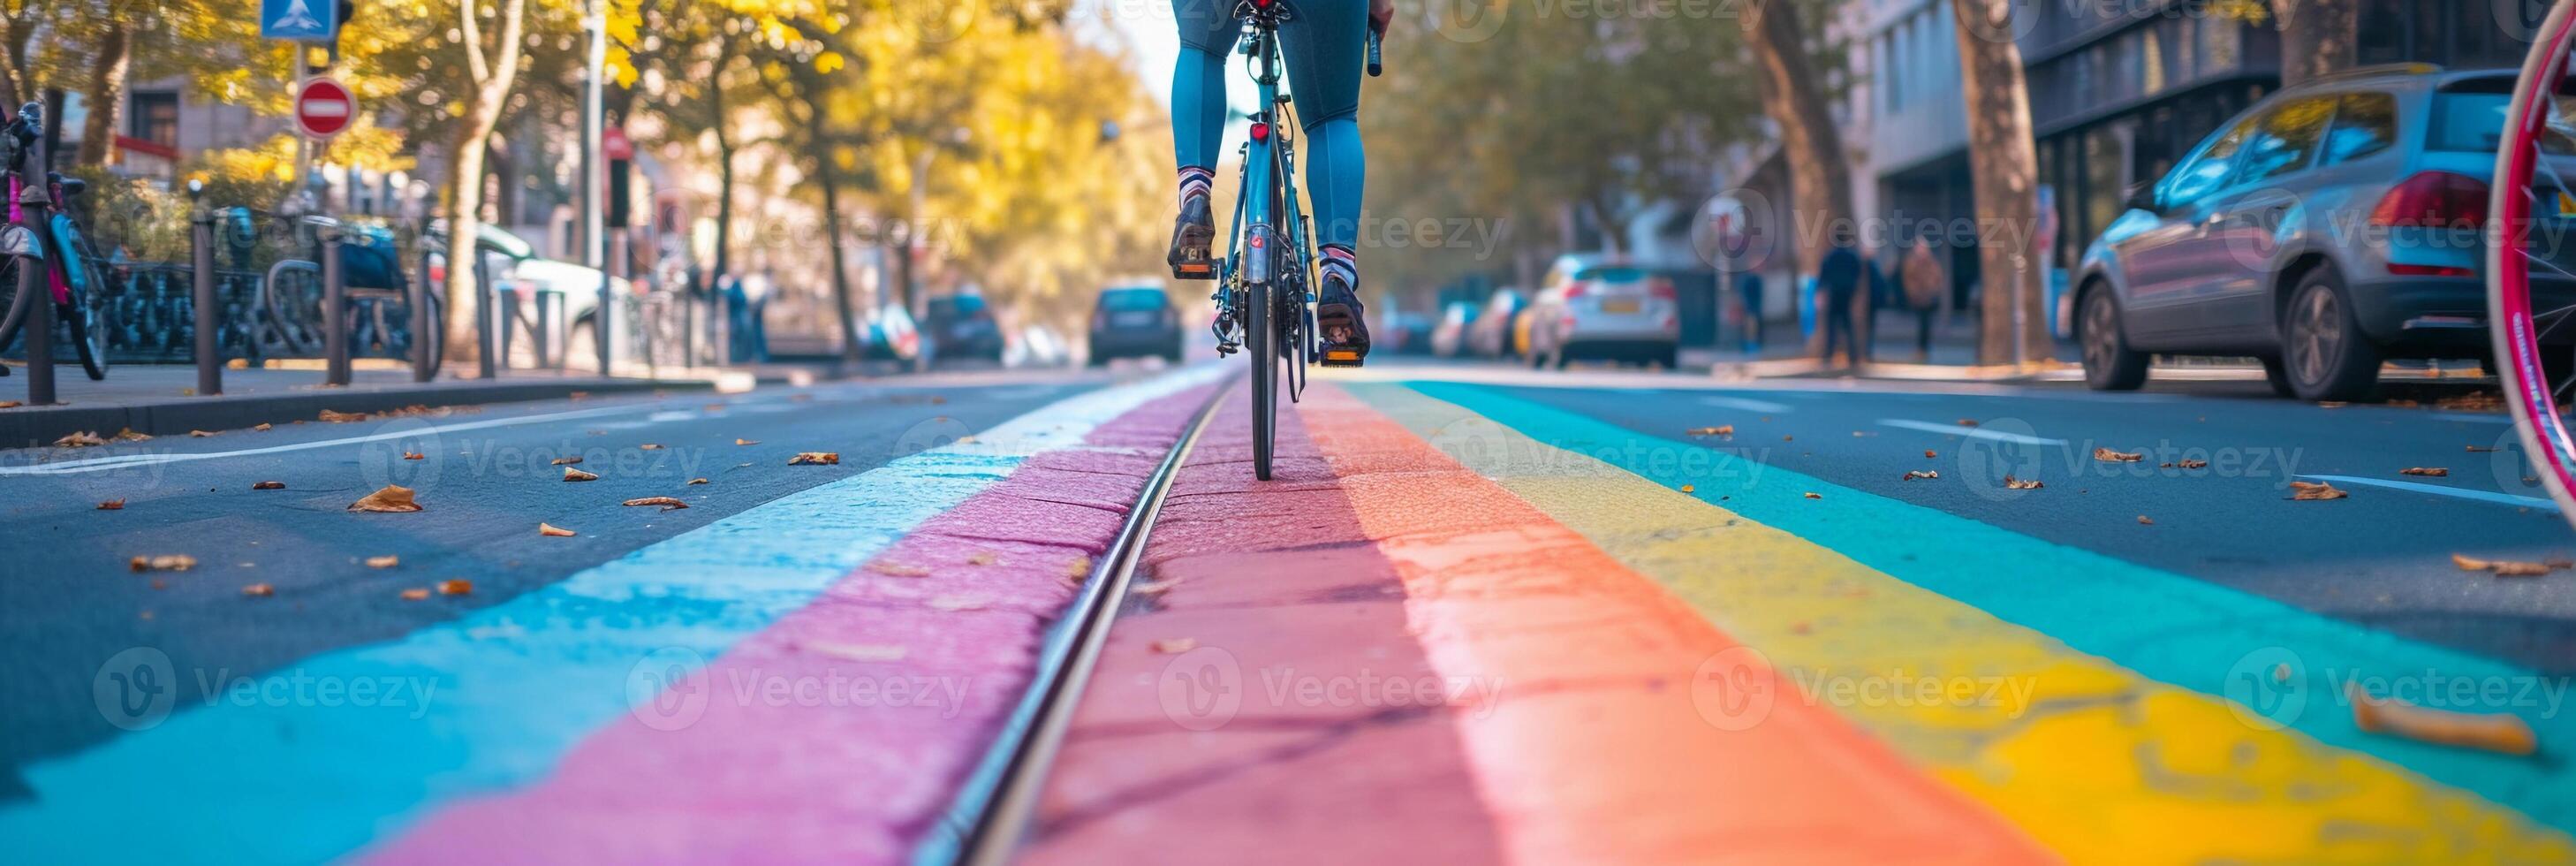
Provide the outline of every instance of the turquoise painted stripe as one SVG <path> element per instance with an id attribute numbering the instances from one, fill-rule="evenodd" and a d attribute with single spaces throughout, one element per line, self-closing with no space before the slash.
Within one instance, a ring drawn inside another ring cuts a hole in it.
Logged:
<path id="1" fill-rule="evenodd" d="M 589 569 L 541 590 L 394 641 L 330 652 L 258 676 L 286 700 L 184 706 L 161 724 L 25 771 L 35 799 L 0 811 L 0 835 L 13 862 L 308 863 L 332 859 L 389 835 L 448 800 L 506 789 L 549 773 L 566 750 L 628 708 L 630 674 L 663 675 L 666 659 L 708 659 L 805 603 L 911 528 L 998 482 L 1032 453 L 1077 446 L 1095 426 L 1145 402 L 1211 380 L 1222 371 L 1210 364 L 1138 384 L 1074 396 L 981 433 L 977 442 L 923 452 L 842 480 L 783 497 Z M 293 698 L 296 682 L 401 683 L 427 700 L 363 708 Z"/>
<path id="2" fill-rule="evenodd" d="M 2512 664 L 2417 642 L 2231 588 L 2016 533 L 1996 526 L 1846 487 L 1693 443 L 1663 439 L 1470 384 L 1413 381 L 1402 385 L 1349 385 L 1354 391 L 1401 386 L 1455 404 L 1558 448 L 1581 452 L 1668 487 L 1697 481 L 1696 495 L 1760 523 L 1801 536 L 1884 573 L 2043 633 L 2155 680 L 2232 700 L 2252 696 L 2247 675 L 2268 673 L 2277 661 L 2291 664 L 2297 674 L 2271 706 L 2295 729 L 2329 745 L 2364 753 L 2513 809 L 2547 826 L 2576 833 L 2576 775 L 2562 755 L 2576 740 L 2576 715 L 2548 695 L 2567 695 L 2566 679 L 2546 677 Z M 2504 683 L 2508 700 L 2529 699 L 2533 706 L 2512 706 L 2538 733 L 2544 755 L 2526 758 L 2440 747 L 2360 732 L 2337 691 L 2351 677 L 2423 677 L 2429 672 L 2441 678 Z M 1717 465 L 1687 479 L 1675 455 L 1710 450 Z M 1710 477 L 1759 480 L 1717 490 Z"/>

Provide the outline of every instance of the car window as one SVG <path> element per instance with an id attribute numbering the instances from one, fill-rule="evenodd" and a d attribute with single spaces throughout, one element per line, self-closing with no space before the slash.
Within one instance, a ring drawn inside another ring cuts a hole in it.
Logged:
<path id="1" fill-rule="evenodd" d="M 2235 159 L 2245 140 L 2252 132 L 2256 121 L 2249 119 L 2232 128 L 2177 168 L 2167 178 L 2159 201 L 2166 207 L 2188 204 L 2224 186 L 2234 173 Z"/>
<path id="2" fill-rule="evenodd" d="M 1630 267 L 1603 266 L 1586 269 L 1578 273 L 1574 279 L 1590 281 L 1596 280 L 1607 283 L 1624 283 L 1642 280 L 1645 276 L 1641 270 Z"/>
<path id="3" fill-rule="evenodd" d="M 2397 104 L 2394 96 L 2384 93 L 2357 93 L 2344 96 L 2338 106 L 2333 124 L 2325 136 L 2320 164 L 2331 165 L 2377 153 L 2391 146 L 2397 137 Z"/>
<path id="4" fill-rule="evenodd" d="M 2317 97 L 2292 101 L 2264 116 L 2258 123 L 2254 134 L 2246 143 L 2236 183 L 2256 183 L 2302 170 L 2310 165 L 2318 143 L 2334 115 L 2337 101 L 2335 97 Z"/>
<path id="5" fill-rule="evenodd" d="M 1100 308 L 1113 311 L 1150 311 L 1163 309 L 1167 305 L 1165 293 L 1161 289 L 1141 288 L 1105 290 L 1100 297 Z"/>
<path id="6" fill-rule="evenodd" d="M 2472 90 L 2447 90 L 2436 95 L 2432 103 L 2428 148 L 2436 151 L 2494 153 L 2499 151 L 2512 96 L 2509 92 L 2490 92 L 2484 87 Z M 2576 154 L 2576 141 L 2571 141 L 2565 132 L 2565 118 L 2571 115 L 2570 98 L 2563 92 L 2548 128 L 2552 133 L 2540 137 L 2540 147 L 2543 152 L 2559 155 Z"/>

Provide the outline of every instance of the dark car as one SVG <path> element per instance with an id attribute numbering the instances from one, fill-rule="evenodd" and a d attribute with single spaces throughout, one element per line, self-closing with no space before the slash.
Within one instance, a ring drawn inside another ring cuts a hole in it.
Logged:
<path id="1" fill-rule="evenodd" d="M 2277 392 L 2310 400 L 2354 400 L 2371 392 L 2384 358 L 2481 357 L 2488 345 L 2485 244 L 2480 241 L 2505 113 L 2517 75 L 2511 70 L 2448 72 L 2429 65 L 2362 67 L 2278 91 L 2217 130 L 2161 179 L 2134 192 L 2125 212 L 2091 244 L 2078 270 L 2074 320 L 2088 382 L 2095 389 L 2128 390 L 2143 384 L 2152 355 L 2242 355 L 2260 358 Z M 2562 146 L 2545 150 L 2552 163 L 2576 163 Z"/>
<path id="2" fill-rule="evenodd" d="M 1088 332 L 1089 363 L 1097 367 L 1119 357 L 1162 357 L 1177 364 L 1183 354 L 1180 317 L 1163 288 L 1149 285 L 1110 287 L 1099 294 Z"/>
<path id="3" fill-rule="evenodd" d="M 1000 364 L 1006 349 L 1006 341 L 990 307 L 982 296 L 974 294 L 960 294 L 929 299 L 923 324 L 934 360 L 978 359 Z"/>

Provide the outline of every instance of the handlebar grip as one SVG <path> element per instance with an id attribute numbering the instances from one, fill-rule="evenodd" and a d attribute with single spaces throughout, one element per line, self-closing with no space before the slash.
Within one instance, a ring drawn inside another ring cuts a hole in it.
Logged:
<path id="1" fill-rule="evenodd" d="M 1383 67 L 1381 56 L 1382 31 L 1372 23 L 1367 36 L 1366 45 L 1366 71 L 1369 76 L 1376 77 L 1382 75 Z"/>

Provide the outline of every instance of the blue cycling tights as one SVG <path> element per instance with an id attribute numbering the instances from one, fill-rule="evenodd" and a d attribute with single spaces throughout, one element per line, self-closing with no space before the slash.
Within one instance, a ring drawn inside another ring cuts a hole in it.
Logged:
<path id="1" fill-rule="evenodd" d="M 1319 244 L 1353 247 L 1358 236 L 1366 158 L 1356 118 L 1367 28 L 1368 0 L 1277 0 L 1290 5 L 1293 14 L 1280 28 L 1283 56 L 1296 112 L 1305 131 L 1306 188 L 1314 210 Z M 1170 101 L 1177 164 L 1183 169 L 1214 169 L 1227 119 L 1226 79 L 1242 61 L 1232 53 L 1241 35 L 1241 23 L 1232 16 L 1235 0 L 1172 0 L 1181 45 Z"/>

